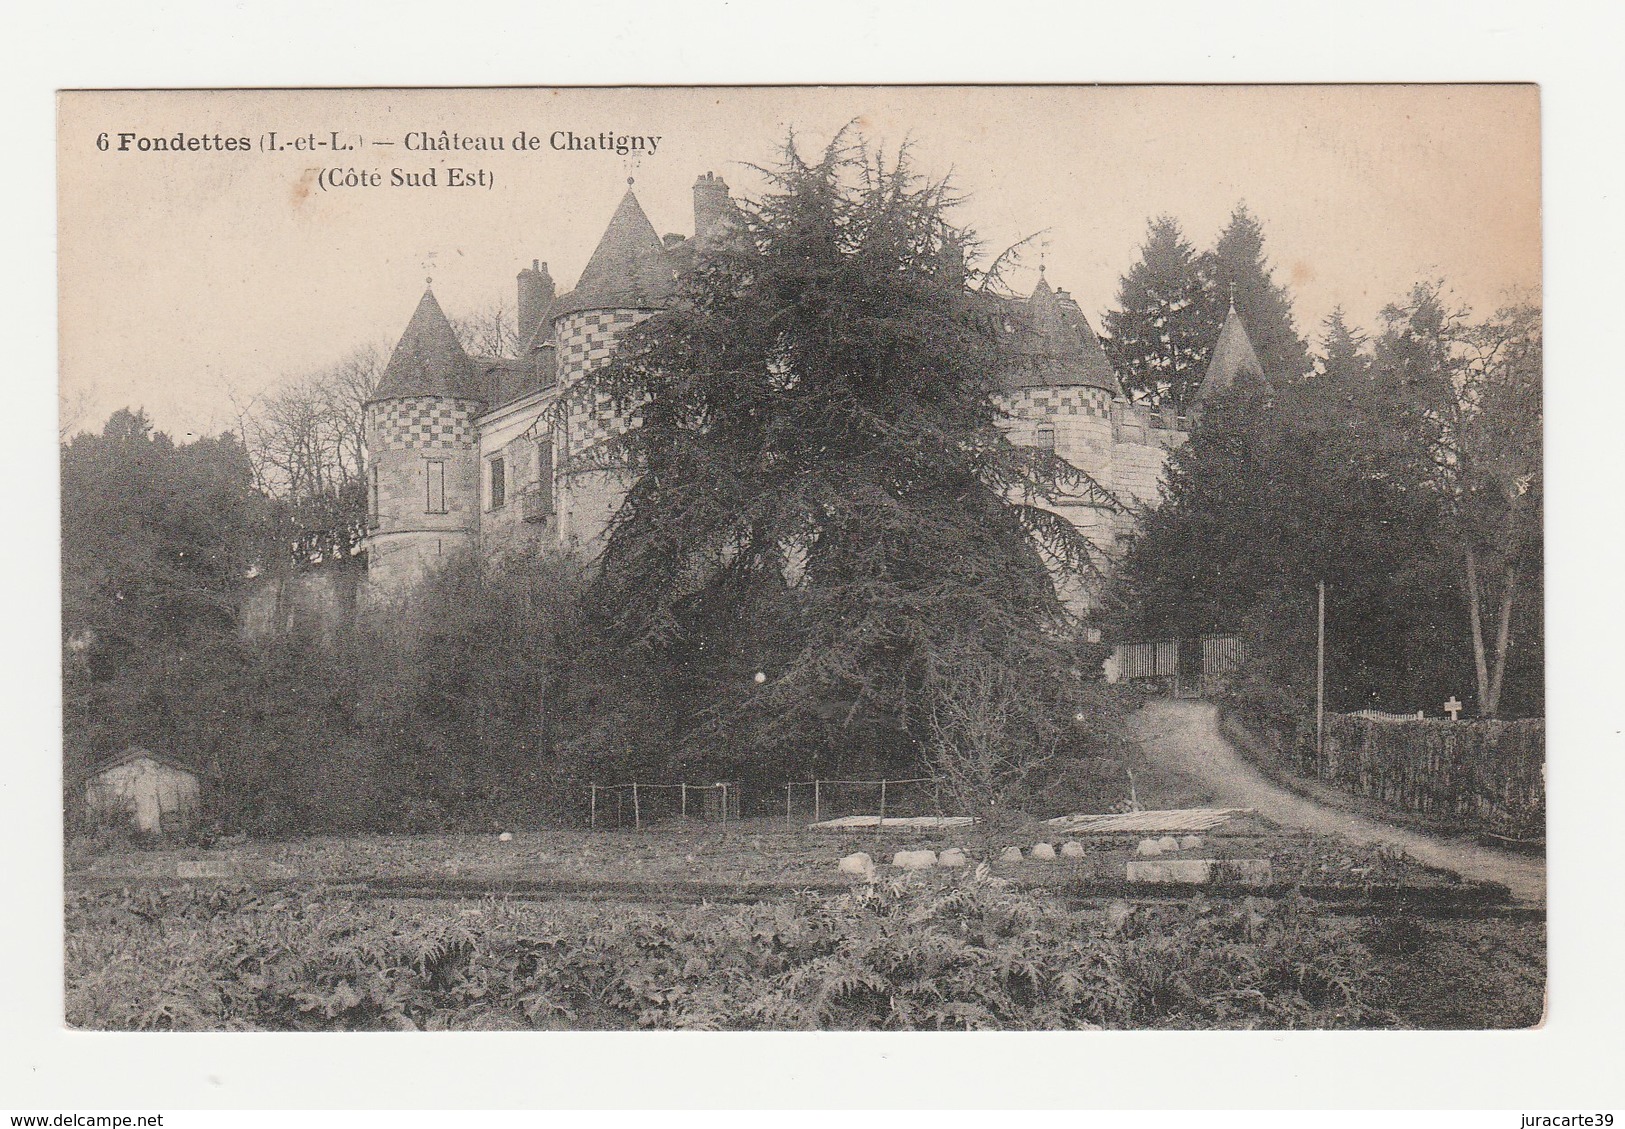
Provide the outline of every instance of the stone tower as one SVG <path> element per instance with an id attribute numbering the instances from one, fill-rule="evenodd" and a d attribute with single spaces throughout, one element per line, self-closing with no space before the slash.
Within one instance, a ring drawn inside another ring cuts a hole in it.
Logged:
<path id="1" fill-rule="evenodd" d="M 623 421 L 605 396 L 589 400 L 575 392 L 582 378 L 610 358 L 622 333 L 671 303 L 679 259 L 658 234 L 629 186 L 573 291 L 559 297 L 552 307 L 553 331 L 560 398 L 566 406 L 554 438 L 554 450 L 563 454 L 567 466 L 624 425 L 636 426 L 636 415 Z M 567 542 L 593 554 L 608 522 L 624 496 L 626 485 L 616 473 L 580 470 L 579 465 L 561 479 L 559 505 L 560 535 Z"/>
<path id="2" fill-rule="evenodd" d="M 368 553 L 368 577 L 376 593 L 399 591 L 410 585 L 446 553 L 473 546 L 478 531 L 480 478 L 475 421 L 484 406 L 479 370 L 462 347 L 431 290 L 426 290 L 389 360 L 377 388 L 364 411 L 370 481 Z"/>
<path id="3" fill-rule="evenodd" d="M 1038 284 L 1021 309 L 1015 347 L 1021 363 L 1004 380 L 1004 405 L 1011 418 L 1007 426 L 1012 442 L 1052 452 L 1109 489 L 1114 477 L 1113 402 L 1122 399 L 1121 387 L 1098 339 L 1082 310 L 1065 290 L 1053 290 L 1041 273 Z M 1054 507 L 1095 544 L 1109 551 L 1115 542 L 1117 513 L 1098 493 L 1080 488 L 1059 499 Z M 1078 606 L 1089 603 L 1080 591 L 1065 591 L 1062 596 Z"/>

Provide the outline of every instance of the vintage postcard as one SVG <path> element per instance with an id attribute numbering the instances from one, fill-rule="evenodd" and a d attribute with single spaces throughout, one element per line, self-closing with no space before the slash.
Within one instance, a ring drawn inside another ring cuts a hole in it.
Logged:
<path id="1" fill-rule="evenodd" d="M 1547 1013 L 1541 94 L 1534 85 L 485 88 L 65 91 L 58 95 L 65 1024 L 92 1031 L 882 1031 L 1537 1028 Z"/>

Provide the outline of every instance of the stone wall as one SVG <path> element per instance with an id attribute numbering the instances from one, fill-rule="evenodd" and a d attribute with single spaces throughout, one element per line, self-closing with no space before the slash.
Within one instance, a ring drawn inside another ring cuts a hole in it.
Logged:
<path id="1" fill-rule="evenodd" d="M 606 396 L 598 395 L 589 400 L 570 394 L 580 379 L 609 360 L 621 334 L 651 315 L 653 311 L 625 310 L 585 310 L 559 319 L 555 327 L 561 395 L 567 398 L 565 429 L 566 454 L 574 459 L 621 427 L 619 416 Z"/>
<path id="2" fill-rule="evenodd" d="M 558 503 L 554 472 L 555 456 L 554 394 L 550 390 L 502 407 L 479 420 L 482 478 L 481 549 L 487 553 L 530 552 L 557 541 L 559 532 Z M 489 484 L 491 460 L 503 458 L 507 480 L 506 498 L 500 507 L 490 504 Z"/>
<path id="3" fill-rule="evenodd" d="M 570 464 L 624 426 L 638 426 L 642 421 L 636 411 L 626 421 L 607 398 L 600 394 L 589 399 L 572 393 L 582 378 L 609 360 L 621 334 L 653 314 L 653 310 L 587 310 L 560 318 L 555 327 L 561 394 L 565 399 L 564 425 L 555 440 L 555 458 L 559 466 L 557 490 L 558 524 L 560 543 L 592 556 L 601 550 L 605 528 L 623 500 L 627 486 L 622 474 L 584 470 Z"/>
<path id="4" fill-rule="evenodd" d="M 353 618 L 362 587 L 368 579 L 366 570 L 354 563 L 339 563 L 297 571 L 284 575 L 262 576 L 251 582 L 242 599 L 239 618 L 239 632 L 244 639 L 256 642 L 296 634 L 330 641 L 335 630 Z"/>
<path id="5" fill-rule="evenodd" d="M 379 592 L 396 592 L 408 587 L 445 556 L 473 545 L 480 518 L 481 472 L 474 421 L 480 406 L 478 402 L 437 397 L 419 397 L 373 403 L 367 409 L 366 436 L 371 479 L 369 505 L 371 531 L 367 542 L 371 587 Z"/>

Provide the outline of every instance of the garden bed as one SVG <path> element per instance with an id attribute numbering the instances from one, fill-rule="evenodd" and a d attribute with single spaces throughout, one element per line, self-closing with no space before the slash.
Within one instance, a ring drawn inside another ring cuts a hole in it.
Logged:
<path id="1" fill-rule="evenodd" d="M 506 843 L 491 835 L 388 835 L 279 841 L 250 841 L 207 849 L 137 850 L 69 859 L 68 884 L 106 888 L 128 883 L 173 883 L 180 880 L 268 885 L 375 882 L 482 891 L 547 887 L 570 892 L 679 889 L 751 895 L 803 888 L 840 889 L 846 884 L 834 869 L 837 858 L 862 850 L 883 865 L 898 850 L 963 846 L 974 861 L 986 858 L 994 874 L 1034 888 L 1122 882 L 1140 835 L 1063 836 L 1040 827 L 1037 833 L 1053 843 L 1078 842 L 1082 857 L 1000 863 L 998 833 L 962 828 L 815 831 L 774 820 L 755 820 L 723 828 L 699 823 L 666 825 L 640 832 L 551 829 L 518 832 Z M 1203 847 L 1168 857 L 1268 858 L 1277 885 L 1435 887 L 1458 884 L 1454 876 L 1386 851 L 1355 848 L 1328 837 L 1276 830 L 1257 817 L 1240 817 L 1203 838 Z M 1033 842 L 1010 838 L 1026 850 Z"/>
<path id="2" fill-rule="evenodd" d="M 884 881 L 838 893 L 805 893 L 743 905 L 647 906 L 566 899 L 540 905 L 499 898 L 428 903 L 359 899 L 336 889 L 253 890 L 185 885 L 69 895 L 66 925 L 67 1020 L 77 1028 L 150 1030 L 711 1029 L 912 1029 L 1519 1027 L 1541 1020 L 1544 986 L 1544 926 L 1537 921 L 1438 921 L 1322 913 L 1302 897 L 1219 899 L 1197 896 L 1161 904 L 1115 900 L 1079 905 L 964 873 Z"/>

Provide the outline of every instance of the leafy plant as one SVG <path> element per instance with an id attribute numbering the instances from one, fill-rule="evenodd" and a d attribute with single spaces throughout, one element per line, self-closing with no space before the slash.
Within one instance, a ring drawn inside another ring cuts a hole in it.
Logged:
<path id="1" fill-rule="evenodd" d="M 174 887 L 159 891 L 77 894 L 68 904 L 68 1017 L 77 1026 L 118 1029 L 392 1030 L 506 1028 L 857 1029 L 887 1030 L 1367 1026 L 1394 1021 L 1372 998 L 1380 986 L 1370 954 L 1348 928 L 1320 921 L 1293 899 L 1077 911 L 1003 887 L 983 873 L 946 881 L 913 878 L 864 886 L 834 897 L 809 895 L 748 906 L 700 905 L 674 911 L 620 904 L 538 906 L 490 900 L 449 910 L 367 902 L 318 892 Z"/>

